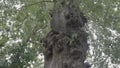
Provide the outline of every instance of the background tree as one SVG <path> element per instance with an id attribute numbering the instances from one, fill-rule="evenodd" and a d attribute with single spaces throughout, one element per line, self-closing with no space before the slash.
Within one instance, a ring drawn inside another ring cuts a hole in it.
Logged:
<path id="1" fill-rule="evenodd" d="M 10 67 L 14 68 L 14 65 L 18 67 L 19 68 L 21 67 L 26 68 L 28 67 L 33 68 L 31 67 L 38 68 L 39 68 L 44 65 L 43 64 L 39 58 L 43 52 L 44 49 L 39 41 L 50 31 L 50 22 L 49 24 L 50 20 L 49 12 L 53 5 L 53 2 L 47 2 L 50 1 L 52 0 L 47 0 L 48 1 L 46 2 L 40 2 L 42 1 L 46 1 L 46 0 L 0 0 L 0 68 L 10 68 Z M 119 47 L 120 41 L 120 27 L 119 29 L 120 23 L 120 1 L 118 0 L 78 0 L 78 2 L 77 3 L 81 6 L 79 6 L 81 10 L 82 10 L 89 21 L 88 20 L 88 25 L 86 25 L 86 31 L 90 34 L 89 38 L 90 48 L 87 62 L 88 61 L 91 63 L 93 68 L 110 68 L 112 67 L 119 68 L 120 60 L 120 45 Z M 16 64 L 12 63 L 15 62 L 16 62 Z"/>

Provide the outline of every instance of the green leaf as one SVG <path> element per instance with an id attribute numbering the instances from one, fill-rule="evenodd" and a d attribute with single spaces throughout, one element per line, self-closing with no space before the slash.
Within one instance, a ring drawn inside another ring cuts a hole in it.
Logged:
<path id="1" fill-rule="evenodd" d="M 5 44 L 9 39 L 6 37 L 4 35 L 0 41 L 0 47 L 3 47 Z"/>

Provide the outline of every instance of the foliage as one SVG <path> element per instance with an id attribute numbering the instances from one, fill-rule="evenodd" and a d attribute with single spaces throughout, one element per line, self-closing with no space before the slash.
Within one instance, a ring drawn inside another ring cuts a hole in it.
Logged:
<path id="1" fill-rule="evenodd" d="M 53 2 L 49 2 L 52 0 L 48 0 L 45 2 L 46 0 L 0 0 L 0 68 L 26 68 L 28 67 L 33 68 L 31 67 L 37 68 L 41 68 L 41 65 L 43 65 L 42 60 L 38 56 L 42 54 L 44 50 L 44 49 L 40 41 L 48 32 L 50 30 L 49 21 L 50 23 L 50 18 L 49 13 L 52 8 L 53 4 Z M 90 36 L 89 37 L 90 48 L 88 57 L 88 61 L 92 63 L 94 65 L 91 67 L 96 68 L 106 68 L 115 67 L 117 68 L 117 65 L 120 64 L 120 41 L 120 0 L 75 0 L 78 2 L 74 2 L 78 4 L 79 4 L 81 9 L 85 15 L 89 20 L 88 22 L 90 22 L 86 25 L 86 29 Z"/>
<path id="2" fill-rule="evenodd" d="M 89 20 L 89 24 L 87 26 L 87 30 L 90 35 L 89 40 L 91 46 L 90 48 L 92 52 L 90 52 L 89 57 L 90 58 L 94 58 L 91 61 L 93 65 L 94 68 L 108 68 L 113 67 L 118 68 L 117 65 L 118 64 L 120 63 L 120 52 L 119 54 L 120 50 L 120 45 L 119 47 L 120 41 L 119 43 L 120 39 L 120 26 L 119 28 L 120 24 L 120 0 L 92 0 L 86 1 L 88 0 L 81 0 L 81 6 L 80 4 L 81 10 L 83 10 L 86 15 L 87 16 Z"/>
<path id="3" fill-rule="evenodd" d="M 50 4 L 48 4 L 41 2 L 37 4 L 32 4 L 40 1 L 27 0 L 23 1 L 18 0 L 12 1 L 14 0 L 5 0 L 3 1 L 1 0 L 0 3 L 1 8 L 0 9 L 0 43 L 0 68 L 2 67 L 11 68 L 23 68 L 32 67 L 35 63 L 35 67 L 38 62 L 38 60 L 40 61 L 39 57 L 38 56 L 42 53 L 44 49 L 40 41 L 47 33 L 50 29 L 49 24 L 50 17 L 49 16 L 49 10 Z"/>

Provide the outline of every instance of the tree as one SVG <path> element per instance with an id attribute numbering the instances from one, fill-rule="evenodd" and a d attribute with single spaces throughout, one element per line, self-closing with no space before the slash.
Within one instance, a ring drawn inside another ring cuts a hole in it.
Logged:
<path id="1" fill-rule="evenodd" d="M 51 18 L 49 14 L 49 13 L 53 7 L 53 0 L 0 0 L 0 68 L 21 68 L 19 67 L 25 68 L 29 67 L 30 68 L 43 68 L 44 64 L 44 54 L 43 56 L 44 49 L 43 44 L 39 41 L 44 37 L 45 37 L 47 33 L 51 30 L 50 26 L 50 22 Z M 120 7 L 119 9 L 120 4 L 120 0 L 76 0 L 75 4 L 82 10 L 79 11 L 83 12 L 88 21 L 88 22 L 84 27 L 85 31 L 89 34 L 88 38 L 88 43 L 90 44 L 90 48 L 88 52 L 87 59 L 85 62 L 87 61 L 91 64 L 92 64 L 91 68 L 119 68 L 120 66 L 120 45 L 120 26 Z M 61 6 L 58 2 L 57 5 Z"/>
<path id="2" fill-rule="evenodd" d="M 45 48 L 45 54 L 44 52 L 45 58 L 45 63 L 44 68 L 90 68 L 90 65 L 86 65 L 84 62 L 86 58 L 86 54 L 88 49 L 87 37 L 88 37 L 87 33 L 83 30 L 83 28 L 86 22 L 87 24 L 87 20 L 79 10 L 78 5 L 74 5 L 77 3 L 73 3 L 77 1 L 73 0 L 75 1 L 71 0 L 66 1 L 64 0 L 57 0 L 55 3 L 54 7 L 51 14 L 52 19 L 50 24 L 52 29 L 51 30 L 43 41 Z"/>

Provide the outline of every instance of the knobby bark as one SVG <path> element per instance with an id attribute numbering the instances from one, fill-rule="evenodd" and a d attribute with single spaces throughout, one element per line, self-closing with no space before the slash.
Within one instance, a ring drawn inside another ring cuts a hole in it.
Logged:
<path id="1" fill-rule="evenodd" d="M 61 5 L 61 7 L 56 7 L 57 4 L 55 2 L 56 6 L 55 4 L 53 10 L 51 13 L 51 15 L 52 19 L 50 23 L 51 23 L 51 30 L 43 40 L 44 45 L 45 49 L 44 56 L 45 54 L 45 59 L 44 68 L 89 68 L 90 66 L 89 64 L 85 64 L 84 62 L 86 58 L 86 54 L 89 47 L 88 48 L 87 38 L 88 34 L 84 31 L 83 26 L 84 28 L 85 23 L 87 23 L 87 19 L 84 17 L 83 13 L 80 12 L 78 7 L 76 7 L 73 3 L 72 5 L 70 0 L 67 0 L 70 2 L 68 3 L 63 0 L 59 0 Z"/>

